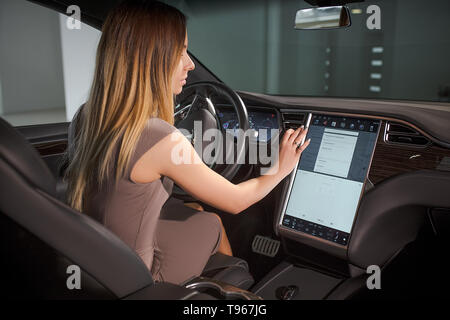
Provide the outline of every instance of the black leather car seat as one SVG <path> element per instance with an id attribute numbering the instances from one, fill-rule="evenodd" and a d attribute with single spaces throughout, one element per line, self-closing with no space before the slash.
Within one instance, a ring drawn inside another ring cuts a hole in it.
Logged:
<path id="1" fill-rule="evenodd" d="M 246 261 L 236 257 L 232 257 L 218 253 L 211 257 L 206 266 L 202 275 L 206 276 L 225 282 L 242 289 L 247 290 L 254 284 L 254 280 L 251 274 L 250 274 L 248 265 Z M 79 128 L 79 122 L 81 118 L 80 114 L 85 104 L 82 104 L 75 114 L 68 130 L 68 146 L 69 158 L 72 151 L 75 135 Z M 62 183 L 58 183 L 57 186 L 61 186 Z"/>
<path id="2" fill-rule="evenodd" d="M 150 273 L 138 255 L 111 232 L 92 219 L 70 208 L 56 197 L 56 181 L 46 165 L 35 150 L 17 130 L 0 117 L 0 225 L 2 265 L 2 294 L 10 298 L 18 297 L 39 298 L 124 298 L 143 289 L 155 286 Z M 68 267 L 73 265 L 79 268 L 82 281 L 82 290 L 69 290 L 67 284 L 69 275 Z M 236 261 L 229 261 L 218 268 L 218 274 L 228 267 L 236 268 Z M 243 281 L 246 287 L 249 282 Z M 240 264 L 241 269 L 247 267 Z M 154 298 L 158 298 L 157 291 Z"/>

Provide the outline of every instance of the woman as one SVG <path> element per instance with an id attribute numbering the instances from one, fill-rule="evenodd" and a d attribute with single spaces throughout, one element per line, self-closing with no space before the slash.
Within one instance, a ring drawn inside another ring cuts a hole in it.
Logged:
<path id="1" fill-rule="evenodd" d="M 79 126 L 71 150 L 70 162 L 66 174 L 69 202 L 72 207 L 88 214 L 101 222 L 138 253 L 151 272 L 156 281 L 166 281 L 179 284 L 194 276 L 200 275 L 211 254 L 218 252 L 231 255 L 231 249 L 219 217 L 215 214 L 189 209 L 172 208 L 175 218 L 159 219 L 161 208 L 170 195 L 171 181 L 161 177 L 168 177 L 198 199 L 215 207 L 233 214 L 238 213 L 264 197 L 292 170 L 308 142 L 298 149 L 299 143 L 306 133 L 300 129 L 296 131 L 290 130 L 284 135 L 281 145 L 278 170 L 273 169 L 273 173 L 235 185 L 213 171 L 197 159 L 197 152 L 191 152 L 192 158 L 189 163 L 176 164 L 170 159 L 174 146 L 193 151 L 191 144 L 173 125 L 174 95 L 179 94 L 185 84 L 188 73 L 195 67 L 187 52 L 186 17 L 175 8 L 159 2 L 139 0 L 124 2 L 111 12 L 104 23 L 97 52 L 96 67 L 90 95 L 79 117 Z"/>

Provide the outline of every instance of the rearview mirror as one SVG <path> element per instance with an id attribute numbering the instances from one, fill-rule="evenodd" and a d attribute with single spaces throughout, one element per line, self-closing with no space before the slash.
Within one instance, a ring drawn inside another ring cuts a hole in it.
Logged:
<path id="1" fill-rule="evenodd" d="M 350 15 L 348 8 L 344 6 L 331 6 L 329 7 L 323 7 L 303 9 L 297 11 L 295 19 L 295 29 L 308 29 L 312 30 L 319 29 L 326 29 L 346 27 L 351 26 Z"/>

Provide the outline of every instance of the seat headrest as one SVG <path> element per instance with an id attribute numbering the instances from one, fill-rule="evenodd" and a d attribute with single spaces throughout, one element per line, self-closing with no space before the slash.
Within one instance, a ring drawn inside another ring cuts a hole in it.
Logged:
<path id="1" fill-rule="evenodd" d="M 0 157 L 10 166 L 27 180 L 31 184 L 35 187 L 53 196 L 56 196 L 56 182 L 50 170 L 38 153 L 29 143 L 23 135 L 21 134 L 2 118 L 0 116 Z"/>

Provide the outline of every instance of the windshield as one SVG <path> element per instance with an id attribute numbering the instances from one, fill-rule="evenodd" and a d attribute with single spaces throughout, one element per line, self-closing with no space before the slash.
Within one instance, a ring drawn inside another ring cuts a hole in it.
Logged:
<path id="1" fill-rule="evenodd" d="M 419 100 L 449 102 L 450 80 L 450 0 L 425 1 L 421 0 L 399 0 L 369 1 L 348 4 L 352 25 L 347 28 L 327 30 L 294 30 L 296 10 L 312 7 L 304 1 L 294 0 L 197 1 L 171 0 L 165 2 L 180 8 L 188 17 L 189 50 L 210 70 L 233 89 L 267 94 L 282 95 Z"/>

